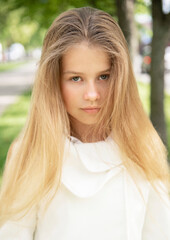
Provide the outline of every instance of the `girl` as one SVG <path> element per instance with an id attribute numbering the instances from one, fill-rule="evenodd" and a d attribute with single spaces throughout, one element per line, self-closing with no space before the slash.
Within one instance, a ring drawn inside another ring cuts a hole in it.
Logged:
<path id="1" fill-rule="evenodd" d="M 31 108 L 27 123 L 21 134 L 12 145 L 9 151 L 3 177 L 0 200 L 0 240 L 52 240 L 56 239 L 63 240 L 105 240 L 152 240 L 170 240 L 170 216 L 168 196 L 168 186 L 169 174 L 165 148 L 144 111 L 139 97 L 125 40 L 119 27 L 110 15 L 102 11 L 87 7 L 67 11 L 61 14 L 53 23 L 48 31 L 44 41 L 42 53 L 33 91 Z"/>

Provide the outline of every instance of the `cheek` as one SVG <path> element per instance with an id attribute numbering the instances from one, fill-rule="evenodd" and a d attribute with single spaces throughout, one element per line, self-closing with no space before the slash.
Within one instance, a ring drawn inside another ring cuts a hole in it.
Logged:
<path id="1" fill-rule="evenodd" d="M 75 105 L 76 101 L 78 97 L 77 98 L 77 93 L 75 89 L 76 88 L 73 88 L 66 84 L 67 85 L 63 85 L 62 88 L 62 95 L 65 105 L 68 111 L 68 107 L 69 108 L 73 105 Z"/>
<path id="2" fill-rule="evenodd" d="M 68 92 L 68 89 L 64 87 L 62 87 L 62 96 L 66 107 L 67 107 L 70 97 L 71 94 L 69 90 Z"/>
<path id="3" fill-rule="evenodd" d="M 104 86 L 100 89 L 100 91 L 102 98 L 103 98 L 107 97 L 109 90 L 109 85 L 108 84 Z"/>

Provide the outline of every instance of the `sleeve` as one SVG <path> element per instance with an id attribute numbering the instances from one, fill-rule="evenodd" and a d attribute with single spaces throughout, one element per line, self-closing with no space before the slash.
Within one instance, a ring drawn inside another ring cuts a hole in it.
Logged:
<path id="1" fill-rule="evenodd" d="M 167 191 L 161 191 L 160 194 L 151 187 L 150 191 L 147 205 L 146 210 L 145 220 L 144 222 L 142 240 L 153 240 L 151 239 L 158 240 L 170 240 L 170 201 L 169 196 Z"/>
<path id="2" fill-rule="evenodd" d="M 3 225 L 1 226 L 0 231 L 0 240 L 33 240 L 34 238 L 34 234 L 36 227 L 36 215 L 37 215 L 35 210 L 36 209 L 32 210 L 26 215 L 21 219 L 17 221 L 8 221 Z"/>

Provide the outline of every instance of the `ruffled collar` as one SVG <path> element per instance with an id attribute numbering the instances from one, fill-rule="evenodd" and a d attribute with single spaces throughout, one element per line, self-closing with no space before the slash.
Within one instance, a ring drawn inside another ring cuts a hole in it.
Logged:
<path id="1" fill-rule="evenodd" d="M 84 143 L 77 139 L 78 138 L 72 137 L 69 141 L 67 138 L 66 142 L 64 158 L 62 174 L 62 182 L 68 190 L 74 194 L 79 197 L 88 197 L 92 196 L 98 192 L 110 179 L 118 174 L 122 170 L 123 166 L 120 155 L 119 148 L 110 136 L 104 141 L 101 141 L 93 143 Z"/>

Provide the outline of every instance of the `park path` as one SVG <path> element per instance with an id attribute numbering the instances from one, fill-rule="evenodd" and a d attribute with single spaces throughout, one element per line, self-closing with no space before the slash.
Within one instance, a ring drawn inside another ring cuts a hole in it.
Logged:
<path id="1" fill-rule="evenodd" d="M 5 72 L 0 73 L 0 117 L 2 114 L 9 105 L 15 102 L 20 95 L 27 90 L 32 88 L 33 83 L 37 66 L 35 61 L 33 61 L 25 64 L 21 66 L 14 70 L 10 70 Z"/>

